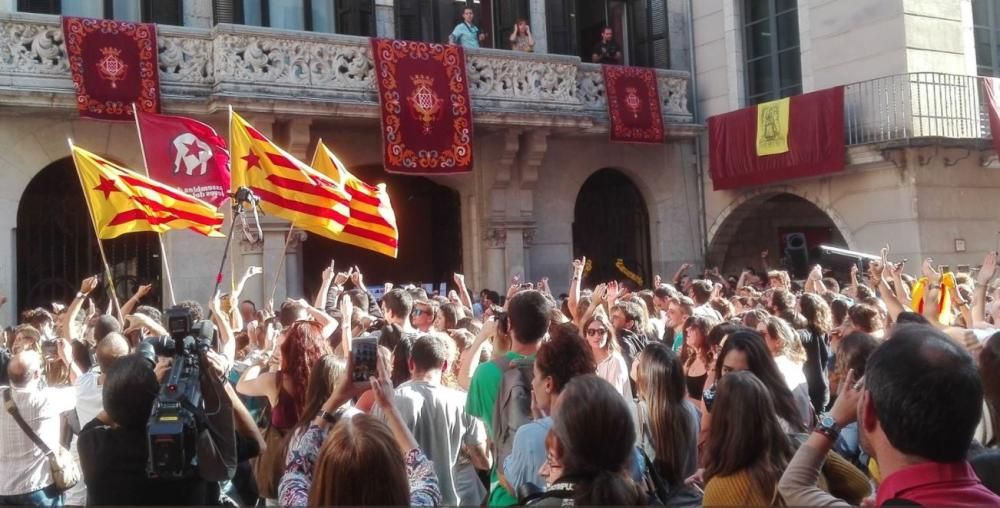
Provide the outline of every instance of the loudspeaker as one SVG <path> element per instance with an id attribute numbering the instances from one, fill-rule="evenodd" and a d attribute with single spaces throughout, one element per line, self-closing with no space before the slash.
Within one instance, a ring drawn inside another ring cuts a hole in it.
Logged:
<path id="1" fill-rule="evenodd" d="M 803 276 L 808 272 L 809 258 L 808 244 L 806 235 L 802 231 L 785 234 L 784 239 L 785 254 L 789 262 L 789 266 L 797 278 Z"/>

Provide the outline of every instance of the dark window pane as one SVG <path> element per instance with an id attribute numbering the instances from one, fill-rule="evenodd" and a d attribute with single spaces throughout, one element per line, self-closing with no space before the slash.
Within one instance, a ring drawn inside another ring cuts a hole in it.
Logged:
<path id="1" fill-rule="evenodd" d="M 770 14 L 769 8 L 770 0 L 745 0 L 744 5 L 744 11 L 745 21 L 747 23 L 767 18 Z"/>
<path id="2" fill-rule="evenodd" d="M 770 27 L 768 21 L 764 20 L 748 26 L 746 30 L 747 36 L 747 43 L 746 54 L 747 58 L 754 58 L 768 54 L 771 50 L 771 38 Z"/>
<path id="3" fill-rule="evenodd" d="M 990 47 L 990 30 L 988 29 L 977 28 L 974 31 L 977 64 L 989 66 L 992 64 L 992 59 Z"/>
<path id="4" fill-rule="evenodd" d="M 652 58 L 653 56 L 652 66 L 659 68 L 669 68 L 669 47 L 668 42 L 664 37 L 653 41 Z"/>
<path id="5" fill-rule="evenodd" d="M 318 3 L 326 3 L 331 4 L 331 17 L 329 30 L 317 25 L 315 14 L 313 31 L 335 31 L 343 34 L 363 36 L 373 36 L 373 22 L 374 16 L 372 0 L 312 0 L 314 14 Z"/>
<path id="6" fill-rule="evenodd" d="M 989 8 L 989 3 L 994 0 L 973 0 L 972 4 L 973 10 L 973 20 L 975 25 L 986 26 L 990 25 Z"/>
<path id="7" fill-rule="evenodd" d="M 772 61 L 771 57 L 767 57 L 750 62 L 748 66 L 749 73 L 748 74 L 749 94 L 751 96 L 771 91 L 774 87 L 772 76 Z"/>
<path id="8" fill-rule="evenodd" d="M 654 37 L 667 34 L 668 30 L 668 22 L 666 8 L 664 0 L 650 0 L 650 32 Z"/>
<path id="9" fill-rule="evenodd" d="M 799 51 L 797 49 L 779 53 L 778 63 L 779 63 L 780 87 L 787 87 L 801 84 L 801 60 Z"/>
<path id="10" fill-rule="evenodd" d="M 143 21 L 167 25 L 183 25 L 182 4 L 182 0 L 144 0 L 143 5 Z"/>
<path id="11" fill-rule="evenodd" d="M 793 86 L 781 89 L 779 96 L 780 98 L 789 97 L 796 95 L 802 94 L 801 84 Z"/>
<path id="12" fill-rule="evenodd" d="M 242 0 L 243 6 L 243 24 L 254 26 L 263 26 L 262 10 L 261 5 L 261 0 Z"/>
<path id="13" fill-rule="evenodd" d="M 980 65 L 978 68 L 978 75 L 983 76 L 992 76 L 997 77 L 992 67 L 988 65 L 984 66 Z"/>
<path id="14" fill-rule="evenodd" d="M 47 14 L 61 14 L 61 6 L 59 0 L 18 0 L 17 5 L 18 11 L 25 12 Z"/>
<path id="15" fill-rule="evenodd" d="M 797 8 L 797 4 L 796 0 L 775 0 L 776 9 L 776 13 L 780 13 L 788 10 Z M 768 1 L 766 0 L 760 0 L 763 1 Z"/>
<path id="16" fill-rule="evenodd" d="M 797 10 L 793 10 L 781 15 L 777 16 L 777 23 L 778 49 L 781 50 L 799 46 L 799 35 L 797 19 L 798 17 Z"/>
<path id="17" fill-rule="evenodd" d="M 1000 5 L 997 4 L 996 0 L 992 0 L 988 6 L 992 12 L 993 16 L 993 22 L 992 24 L 994 28 L 1000 25 Z M 988 16 L 983 19 L 989 19 Z"/>
<path id="18" fill-rule="evenodd" d="M 303 30 L 305 27 L 304 10 L 303 0 L 269 0 L 269 26 L 276 28 L 298 30 Z"/>

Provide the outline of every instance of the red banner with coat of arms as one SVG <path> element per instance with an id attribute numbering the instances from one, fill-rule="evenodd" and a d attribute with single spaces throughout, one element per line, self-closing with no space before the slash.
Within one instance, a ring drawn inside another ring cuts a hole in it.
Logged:
<path id="1" fill-rule="evenodd" d="M 610 124 L 609 131 L 611 142 L 646 143 L 662 144 L 664 137 L 664 127 L 655 71 L 649 68 L 602 65 Z"/>
<path id="2" fill-rule="evenodd" d="M 384 165 L 387 172 L 419 175 L 464 173 L 471 170 L 473 161 L 472 143 L 473 135 L 472 114 L 463 48 L 459 46 L 376 38 L 371 40 L 379 95 L 383 136 Z"/>
<path id="3" fill-rule="evenodd" d="M 77 105 L 81 116 L 105 120 L 133 120 L 132 105 L 134 102 L 138 110 L 143 112 L 158 113 L 160 109 L 156 31 L 154 24 L 126 22 L 101 19 L 64 17 L 62 22 L 66 50 L 77 97 Z"/>

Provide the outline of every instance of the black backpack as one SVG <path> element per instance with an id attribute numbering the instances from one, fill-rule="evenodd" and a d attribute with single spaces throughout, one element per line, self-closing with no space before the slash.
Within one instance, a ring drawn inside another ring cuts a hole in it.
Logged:
<path id="1" fill-rule="evenodd" d="M 521 359 L 511 359 L 508 355 L 494 361 L 501 369 L 501 382 L 493 413 L 493 439 L 495 463 L 497 471 L 502 473 L 505 459 L 512 451 L 515 433 L 519 427 L 533 420 L 531 410 L 533 370 L 534 360 L 525 358 Z"/>

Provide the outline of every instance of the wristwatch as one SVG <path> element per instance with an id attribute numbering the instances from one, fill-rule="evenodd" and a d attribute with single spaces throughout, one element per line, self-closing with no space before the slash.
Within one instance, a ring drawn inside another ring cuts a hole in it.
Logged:
<path id="1" fill-rule="evenodd" d="M 831 441 L 835 441 L 839 435 L 841 429 L 832 416 L 828 413 L 822 413 L 819 417 L 816 426 L 814 427 L 814 431 L 822 434 L 828 437 Z"/>
<path id="2" fill-rule="evenodd" d="M 331 413 L 324 410 L 320 410 L 319 415 L 323 420 L 331 425 L 335 425 L 341 417 L 344 411 L 343 409 L 339 409 Z"/>

